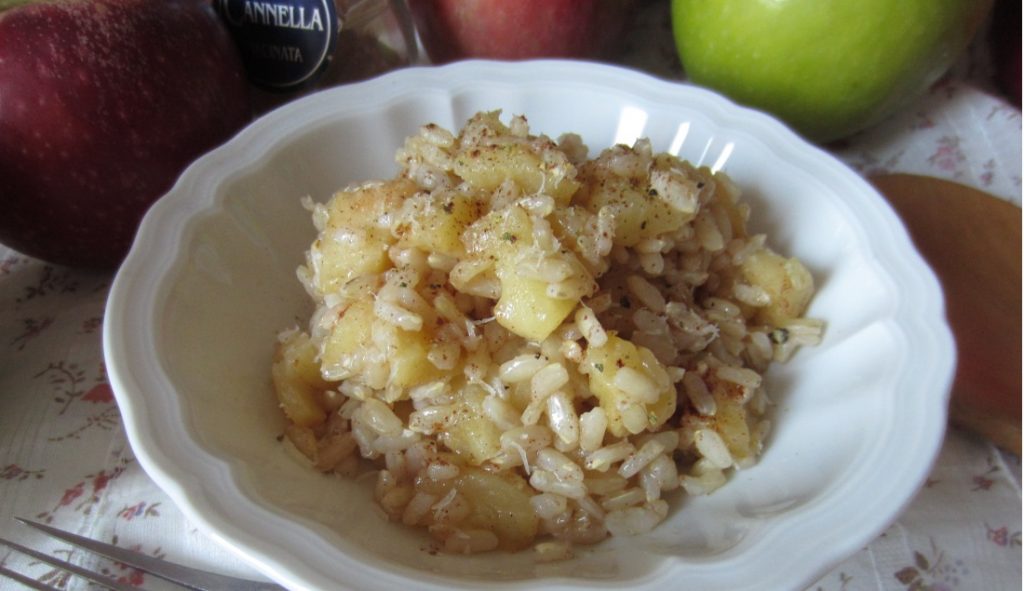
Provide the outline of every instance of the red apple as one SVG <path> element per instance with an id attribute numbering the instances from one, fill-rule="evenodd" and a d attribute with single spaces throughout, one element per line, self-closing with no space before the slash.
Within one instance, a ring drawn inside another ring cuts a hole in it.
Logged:
<path id="1" fill-rule="evenodd" d="M 424 48 L 433 62 L 442 63 L 466 58 L 517 59 L 552 57 L 575 58 L 592 58 L 605 57 L 616 48 L 629 21 L 635 2 L 631 0 L 410 0 L 409 5 Z"/>
<path id="2" fill-rule="evenodd" d="M 14 7 L 0 13 L 0 242 L 21 252 L 59 264 L 103 268 L 114 267 L 128 251 L 141 217 L 150 204 L 170 188 L 184 168 L 200 155 L 224 141 L 251 119 L 247 80 L 236 48 L 207 0 L 47 0 L 26 3 L 14 0 Z M 0 0 L 0 9 L 12 2 Z"/>

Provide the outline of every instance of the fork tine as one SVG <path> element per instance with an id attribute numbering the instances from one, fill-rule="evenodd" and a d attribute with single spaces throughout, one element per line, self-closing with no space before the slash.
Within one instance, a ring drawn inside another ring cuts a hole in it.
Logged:
<path id="1" fill-rule="evenodd" d="M 15 517 L 17 521 L 53 537 L 64 541 L 96 554 L 135 568 L 186 588 L 201 591 L 211 590 L 224 591 L 280 591 L 284 588 L 274 584 L 240 579 L 184 566 L 57 529 L 46 525 L 21 518 Z"/>
<path id="2" fill-rule="evenodd" d="M 0 576 L 2 576 L 18 582 L 27 587 L 40 591 L 58 591 L 60 590 L 25 576 L 19 573 L 6 568 L 7 567 L 0 566 Z"/>
<path id="3" fill-rule="evenodd" d="M 34 558 L 50 565 L 74 574 L 115 591 L 138 591 L 138 589 L 101 574 L 93 572 L 71 563 L 31 549 L 0 537 L 0 542 L 18 552 Z M 51 588 L 45 586 L 39 587 L 40 583 L 33 581 L 30 585 L 37 589 L 42 589 L 46 590 Z M 27 578 L 13 572 L 17 581 L 24 583 Z M 6 571 L 4 576 L 10 576 L 11 571 Z"/>

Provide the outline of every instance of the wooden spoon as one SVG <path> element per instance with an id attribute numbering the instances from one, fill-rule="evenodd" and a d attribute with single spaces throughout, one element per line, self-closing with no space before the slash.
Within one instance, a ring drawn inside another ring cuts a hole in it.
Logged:
<path id="1" fill-rule="evenodd" d="M 958 359 L 950 406 L 951 424 L 979 433 L 1004 449 L 1021 455 L 1022 336 L 1021 331 L 1021 208 L 974 188 L 941 179 L 903 174 L 874 176 L 870 180 L 900 215 L 919 251 L 932 267 L 943 286 L 948 318 L 957 343 Z"/>

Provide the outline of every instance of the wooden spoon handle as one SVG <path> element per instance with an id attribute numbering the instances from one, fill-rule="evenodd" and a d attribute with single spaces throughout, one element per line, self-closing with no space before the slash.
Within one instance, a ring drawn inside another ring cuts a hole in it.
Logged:
<path id="1" fill-rule="evenodd" d="M 914 175 L 895 174 L 875 176 L 870 180 L 900 215 L 919 251 L 932 267 L 941 282 L 946 299 L 947 315 L 957 343 L 958 360 L 950 407 L 951 422 L 988 438 L 1000 447 L 1021 455 L 1021 208 L 986 193 L 951 181 Z"/>

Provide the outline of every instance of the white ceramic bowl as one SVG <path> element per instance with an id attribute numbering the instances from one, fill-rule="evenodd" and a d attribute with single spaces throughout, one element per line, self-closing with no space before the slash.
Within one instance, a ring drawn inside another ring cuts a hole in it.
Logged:
<path id="1" fill-rule="evenodd" d="M 954 349 L 938 284 L 888 205 L 859 176 L 767 116 L 734 105 L 712 93 L 609 66 L 552 61 L 519 63 L 467 62 L 439 68 L 411 69 L 305 98 L 269 114 L 190 167 L 169 194 L 152 207 L 112 288 L 103 328 L 107 367 L 133 449 L 145 470 L 195 524 L 233 549 L 263 573 L 289 587 L 315 589 L 579 589 L 800 589 L 872 540 L 896 517 L 924 480 L 944 434 L 946 402 L 954 368 Z M 350 182 L 394 175 L 393 153 L 405 137 L 429 121 L 457 130 L 475 111 L 496 109 L 527 116 L 535 133 L 578 132 L 594 153 L 606 146 L 648 135 L 655 147 L 728 172 L 753 206 L 752 228 L 769 234 L 772 246 L 805 261 L 820 287 L 808 314 L 828 321 L 824 343 L 769 371 L 769 389 L 777 401 L 773 435 L 759 464 L 734 476 L 726 486 L 708 497 L 674 500 L 668 520 L 648 536 L 614 539 L 579 551 L 571 561 L 535 566 L 530 553 L 463 556 L 432 555 L 422 533 L 382 521 L 373 510 L 369 483 L 322 477 L 294 460 L 277 440 L 283 426 L 268 381 L 275 332 L 306 319 L 311 307 L 293 273 L 315 233 L 308 214 L 298 203 L 307 194 L 320 201 Z"/>

